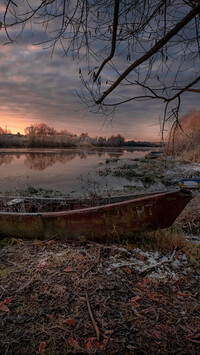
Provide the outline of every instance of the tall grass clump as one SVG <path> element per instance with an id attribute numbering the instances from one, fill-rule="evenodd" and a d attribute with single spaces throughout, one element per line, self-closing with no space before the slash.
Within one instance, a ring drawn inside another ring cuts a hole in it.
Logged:
<path id="1" fill-rule="evenodd" d="M 168 152 L 177 156 L 182 160 L 188 160 L 194 162 L 200 162 L 200 111 L 190 110 L 187 114 L 181 117 L 178 125 L 177 123 L 173 126 L 170 137 L 168 147 Z"/>
<path id="2" fill-rule="evenodd" d="M 166 229 L 145 233 L 141 236 L 136 236 L 133 241 L 134 245 L 146 251 L 157 251 L 162 254 L 171 254 L 176 251 L 175 257 L 181 257 L 181 255 L 186 255 L 189 265 L 195 268 L 200 268 L 200 246 L 187 240 L 184 235 L 182 231 L 176 226 L 171 227 Z"/>

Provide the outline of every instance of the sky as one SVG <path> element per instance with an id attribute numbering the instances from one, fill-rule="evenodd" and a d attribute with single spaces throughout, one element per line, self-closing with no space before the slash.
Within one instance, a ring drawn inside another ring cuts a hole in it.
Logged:
<path id="1" fill-rule="evenodd" d="M 24 133 L 24 129 L 32 124 L 43 122 L 57 130 L 64 129 L 78 135 L 86 131 L 91 137 L 98 136 L 104 136 L 108 137 L 119 133 L 127 139 L 158 141 L 161 139 L 160 125 L 163 115 L 164 105 L 159 101 L 132 102 L 120 106 L 116 111 L 114 117 L 105 117 L 97 115 L 88 111 L 87 106 L 82 102 L 77 94 L 82 88 L 79 76 L 79 67 L 85 65 L 83 61 L 79 63 L 79 60 L 64 56 L 61 49 L 56 50 L 52 57 L 50 50 L 44 49 L 45 45 L 32 45 L 43 38 L 43 30 L 38 27 L 33 34 L 29 28 L 24 31 L 17 43 L 4 45 L 7 40 L 4 32 L 0 31 L 0 127 L 9 130 L 13 133 Z M 184 114 L 192 107 L 200 110 L 200 105 L 199 94 L 188 93 L 183 94 L 180 114 Z M 116 94 L 122 97 L 124 93 L 121 88 Z M 167 135 L 169 126 L 166 126 Z"/>

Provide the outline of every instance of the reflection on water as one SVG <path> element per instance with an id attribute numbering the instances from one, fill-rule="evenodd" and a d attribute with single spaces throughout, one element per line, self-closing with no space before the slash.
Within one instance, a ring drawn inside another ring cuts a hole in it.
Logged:
<path id="1" fill-rule="evenodd" d="M 99 180 L 103 180 L 102 184 L 110 184 L 113 189 L 118 184 L 119 186 L 119 179 L 112 178 L 109 182 L 109 178 L 100 178 L 98 171 L 99 167 L 108 162 L 114 164 L 120 159 L 129 159 L 142 157 L 146 154 L 147 150 L 130 150 L 114 149 L 109 151 L 102 150 L 102 151 L 85 150 L 45 151 L 41 150 L 33 151 L 14 151 L 0 151 L 0 190 L 10 190 L 22 188 L 25 188 L 29 185 L 46 189 L 58 190 L 64 192 L 76 191 L 80 189 L 84 179 L 86 179 L 88 175 L 94 179 Z"/>
<path id="2" fill-rule="evenodd" d="M 75 158 L 76 155 L 74 153 L 70 154 L 48 154 L 34 153 L 32 154 L 26 154 L 25 160 L 24 161 L 24 165 L 31 169 L 36 170 L 45 170 L 46 168 L 51 166 L 59 162 L 60 164 L 64 164 L 71 160 Z"/>
<path id="3" fill-rule="evenodd" d="M 7 165 L 12 163 L 12 162 L 14 158 L 12 155 L 5 154 L 1 154 L 3 155 L 0 155 L 0 166 L 3 164 Z"/>
<path id="4" fill-rule="evenodd" d="M 57 163 L 64 164 L 72 160 L 77 156 L 81 159 L 86 159 L 92 156 L 102 157 L 106 155 L 110 158 L 118 158 L 124 154 L 121 152 L 116 153 L 102 152 L 79 152 L 73 151 L 75 152 L 56 152 L 58 153 L 53 152 L 49 153 L 49 152 L 42 153 L 38 152 L 26 153 L 14 153 L 10 154 L 2 153 L 0 155 L 0 166 L 3 164 L 8 165 L 12 163 L 15 159 L 19 159 L 24 157 L 24 165 L 31 169 L 36 170 L 44 170 L 48 167 L 53 165 Z"/>

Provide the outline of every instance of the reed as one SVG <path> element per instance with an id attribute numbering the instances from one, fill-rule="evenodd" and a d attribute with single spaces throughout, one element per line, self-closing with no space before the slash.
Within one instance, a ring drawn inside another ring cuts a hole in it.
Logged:
<path id="1" fill-rule="evenodd" d="M 187 114 L 180 118 L 179 124 L 173 126 L 170 137 L 167 150 L 169 154 L 173 154 L 174 156 L 178 156 L 181 160 L 185 161 L 185 160 L 193 162 L 200 162 L 200 111 L 190 110 Z"/>

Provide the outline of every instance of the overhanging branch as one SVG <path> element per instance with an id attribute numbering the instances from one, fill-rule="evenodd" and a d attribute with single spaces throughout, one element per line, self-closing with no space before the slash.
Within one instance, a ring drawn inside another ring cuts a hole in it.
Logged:
<path id="1" fill-rule="evenodd" d="M 110 87 L 109 89 L 105 91 L 102 95 L 95 103 L 98 104 L 102 103 L 102 102 L 126 77 L 127 75 L 137 67 L 143 63 L 160 50 L 167 42 L 183 28 L 199 13 L 200 13 L 200 4 L 194 8 L 165 36 L 159 41 L 146 53 L 140 58 L 130 65 L 118 78 Z"/>
<path id="2" fill-rule="evenodd" d="M 184 92 L 187 91 L 191 91 L 195 92 L 195 89 L 189 89 L 193 86 L 199 81 L 200 81 L 200 76 L 198 76 L 194 81 L 190 83 L 186 86 L 184 87 L 186 88 L 180 89 L 180 91 L 178 93 L 171 97 L 168 101 L 171 101 L 175 99 L 179 96 Z M 196 90 L 196 92 L 200 92 L 200 90 Z"/>
<path id="3" fill-rule="evenodd" d="M 113 58 L 115 51 L 116 46 L 116 42 L 117 28 L 118 24 L 119 8 L 119 4 L 120 0 L 115 0 L 114 10 L 113 23 L 112 39 L 112 43 L 110 55 L 104 60 L 99 69 L 96 75 L 95 74 L 93 79 L 95 83 L 95 81 L 96 81 L 103 68 L 106 64 L 109 61 Z"/>

